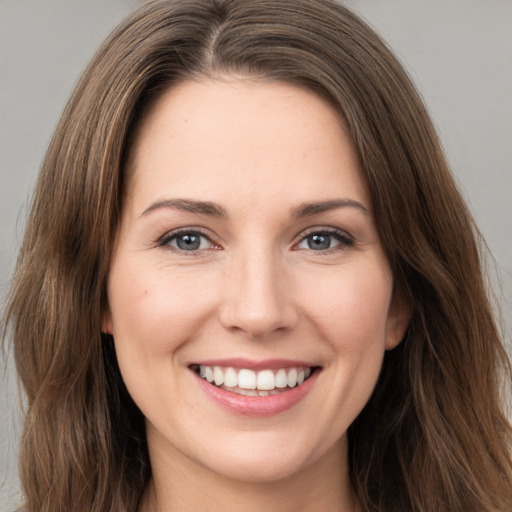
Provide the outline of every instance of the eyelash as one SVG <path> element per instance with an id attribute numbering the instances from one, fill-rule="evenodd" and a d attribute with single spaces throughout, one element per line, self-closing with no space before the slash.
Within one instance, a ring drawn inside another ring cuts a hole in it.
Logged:
<path id="1" fill-rule="evenodd" d="M 312 228 L 304 233 L 300 240 L 294 247 L 295 247 L 304 242 L 309 238 L 315 235 L 320 236 L 333 237 L 339 244 L 325 249 L 315 250 L 310 248 L 304 250 L 309 250 L 313 252 L 322 254 L 338 250 L 342 250 L 354 246 L 354 239 L 350 235 L 343 231 L 332 228 Z"/>
<path id="2" fill-rule="evenodd" d="M 156 242 L 159 247 L 169 247 L 174 250 L 178 252 L 183 253 L 190 255 L 197 254 L 207 249 L 203 249 L 193 250 L 187 250 L 176 247 L 170 245 L 172 241 L 177 240 L 180 236 L 184 235 L 188 235 L 198 237 L 202 239 L 206 239 L 213 247 L 209 248 L 208 249 L 212 249 L 216 248 L 216 244 L 212 241 L 211 237 L 207 235 L 200 230 L 196 229 L 184 228 L 166 234 Z"/>
<path id="3" fill-rule="evenodd" d="M 158 247 L 170 247 L 174 250 L 181 253 L 188 253 L 188 255 L 194 255 L 206 250 L 218 249 L 219 247 L 212 241 L 211 237 L 200 230 L 196 229 L 184 228 L 166 234 L 157 241 Z M 342 250 L 353 246 L 354 242 L 353 238 L 345 232 L 332 228 L 312 228 L 303 234 L 299 241 L 293 245 L 294 249 L 300 250 L 299 245 L 307 240 L 314 235 L 319 236 L 331 237 L 340 243 L 332 247 L 316 250 L 311 248 L 305 249 L 313 252 L 322 254 L 338 250 Z M 176 240 L 182 235 L 188 235 L 207 240 L 213 246 L 205 249 L 186 250 L 170 245 L 172 241 Z"/>

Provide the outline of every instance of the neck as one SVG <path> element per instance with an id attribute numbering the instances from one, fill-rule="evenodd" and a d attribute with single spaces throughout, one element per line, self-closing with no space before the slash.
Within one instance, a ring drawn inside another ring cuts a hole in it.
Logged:
<path id="1" fill-rule="evenodd" d="M 311 512 L 321 510 L 325 512 L 360 512 L 360 506 L 351 486 L 348 471 L 346 438 L 343 438 L 326 454 L 298 472 L 275 481 L 240 481 L 217 473 L 189 459 L 177 450 L 165 457 L 160 454 L 155 457 L 150 452 L 152 467 L 152 479 L 142 499 L 139 512 L 190 512 L 200 510 L 221 509 L 225 512 L 261 512 L 261 510 L 278 510 L 282 512 Z"/>

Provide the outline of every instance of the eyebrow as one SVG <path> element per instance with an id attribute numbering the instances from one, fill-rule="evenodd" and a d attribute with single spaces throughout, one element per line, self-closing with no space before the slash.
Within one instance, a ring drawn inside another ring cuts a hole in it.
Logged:
<path id="1" fill-rule="evenodd" d="M 358 209 L 366 215 L 369 215 L 369 211 L 363 204 L 358 201 L 350 199 L 335 199 L 337 200 L 332 200 L 310 203 L 304 203 L 291 210 L 292 217 L 297 218 L 301 218 L 311 216 L 335 209 L 350 207 Z"/>
<path id="2" fill-rule="evenodd" d="M 158 209 L 173 208 L 197 214 L 223 218 L 229 217 L 226 210 L 216 203 L 192 200 L 188 199 L 167 199 L 154 202 L 147 208 L 143 212 L 140 216 L 141 218 Z M 339 199 L 310 203 L 304 203 L 295 208 L 290 209 L 292 218 L 301 218 L 311 216 L 335 209 L 350 207 L 360 209 L 365 215 L 369 215 L 368 209 L 361 203 L 355 200 L 349 199 Z"/>
<path id="3" fill-rule="evenodd" d="M 186 199 L 165 199 L 153 203 L 147 208 L 143 212 L 140 217 L 145 216 L 154 211 L 160 209 L 171 208 L 175 208 L 183 211 L 215 217 L 227 217 L 227 212 L 220 206 L 211 202 L 198 201 Z"/>

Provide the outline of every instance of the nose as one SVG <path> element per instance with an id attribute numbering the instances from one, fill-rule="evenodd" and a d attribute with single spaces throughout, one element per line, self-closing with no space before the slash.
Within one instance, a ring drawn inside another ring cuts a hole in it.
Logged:
<path id="1" fill-rule="evenodd" d="M 242 332 L 252 339 L 262 339 L 277 331 L 289 330 L 297 323 L 298 313 L 293 303 L 291 293 L 292 288 L 282 263 L 270 252 L 263 254 L 262 252 L 239 255 L 231 265 L 224 278 L 222 294 L 222 303 L 220 307 L 220 320 L 224 327 L 229 330 Z"/>

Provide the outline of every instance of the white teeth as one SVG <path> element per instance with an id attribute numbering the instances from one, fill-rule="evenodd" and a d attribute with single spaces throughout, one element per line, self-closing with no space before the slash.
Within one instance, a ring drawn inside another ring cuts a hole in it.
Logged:
<path id="1" fill-rule="evenodd" d="M 270 370 L 265 370 L 258 372 L 257 379 L 257 389 L 266 391 L 271 390 L 275 388 L 275 378 L 273 372 Z M 259 395 L 262 396 L 264 395 Z"/>
<path id="2" fill-rule="evenodd" d="M 238 378 L 238 387 L 245 389 L 256 389 L 257 386 L 256 375 L 254 371 L 247 369 L 243 369 L 239 371 Z"/>
<path id="3" fill-rule="evenodd" d="M 277 370 L 265 369 L 257 372 L 249 369 L 241 369 L 237 370 L 232 367 L 225 368 L 218 366 L 212 366 L 200 365 L 197 370 L 200 377 L 204 379 L 218 387 L 241 394 L 249 396 L 265 396 L 279 393 L 285 388 L 292 388 L 303 383 L 312 374 L 312 367 L 281 368 Z"/>
<path id="4" fill-rule="evenodd" d="M 224 382 L 225 386 L 234 388 L 238 386 L 238 376 L 236 372 L 233 368 L 228 368 L 225 373 L 224 376 Z"/>
<path id="5" fill-rule="evenodd" d="M 244 395 L 247 396 L 258 396 L 258 391 L 254 390 L 250 390 L 239 388 L 238 389 L 238 394 Z"/>
<path id="6" fill-rule="evenodd" d="M 297 384 L 297 373 L 298 375 L 297 369 L 293 368 L 288 372 L 287 380 L 288 386 L 289 387 L 295 387 Z"/>
<path id="7" fill-rule="evenodd" d="M 281 389 L 287 387 L 288 384 L 286 371 L 283 369 L 281 369 L 276 373 L 275 378 L 275 387 Z"/>
<path id="8" fill-rule="evenodd" d="M 214 369 L 213 373 L 214 381 L 216 386 L 221 386 L 224 382 L 224 373 L 220 368 L 216 366 Z"/>

